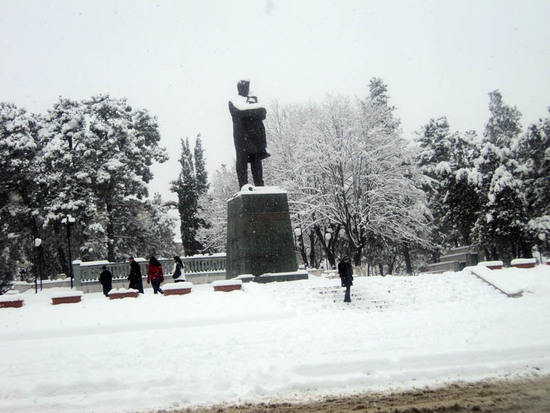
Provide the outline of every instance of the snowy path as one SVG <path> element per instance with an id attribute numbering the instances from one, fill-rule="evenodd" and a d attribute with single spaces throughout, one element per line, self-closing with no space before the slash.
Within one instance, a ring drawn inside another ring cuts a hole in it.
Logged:
<path id="1" fill-rule="evenodd" d="M 356 278 L 351 304 L 342 303 L 343 293 L 336 280 L 316 278 L 306 281 L 270 284 L 245 284 L 243 292 L 215 293 L 210 286 L 195 286 L 191 295 L 165 297 L 148 294 L 139 298 L 110 301 L 98 294 L 85 295 L 81 303 L 51 306 L 49 298 L 53 292 L 26 293 L 24 308 L 1 310 L 0 412 L 55 412 L 78 411 L 102 412 L 162 408 L 226 401 L 256 401 L 267 398 L 306 398 L 324 394 L 439 384 L 455 380 L 471 380 L 510 373 L 550 372 L 550 270 L 549 266 L 528 270 L 507 270 L 501 273 L 500 285 L 519 284 L 526 293 L 521 298 L 509 299 L 467 272 L 414 277 Z"/>

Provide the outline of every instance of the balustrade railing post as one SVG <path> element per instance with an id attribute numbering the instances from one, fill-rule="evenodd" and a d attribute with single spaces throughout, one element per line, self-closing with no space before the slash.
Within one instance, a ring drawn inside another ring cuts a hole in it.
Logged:
<path id="1" fill-rule="evenodd" d="M 80 261 L 74 261 L 70 264 L 72 265 L 73 278 L 74 286 L 79 287 L 82 285 L 82 282 Z"/>

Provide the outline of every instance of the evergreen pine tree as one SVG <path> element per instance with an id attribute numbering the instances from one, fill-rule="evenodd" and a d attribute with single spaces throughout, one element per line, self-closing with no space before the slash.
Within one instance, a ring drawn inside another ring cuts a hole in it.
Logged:
<path id="1" fill-rule="evenodd" d="M 520 121 L 522 115 L 516 108 L 505 105 L 499 91 L 494 91 L 489 94 L 490 98 L 489 108 L 490 116 L 486 126 L 478 157 L 475 161 L 478 177 L 478 186 L 481 204 L 481 208 L 475 227 L 475 236 L 478 244 L 484 248 L 489 259 L 501 259 L 508 262 L 513 258 L 531 256 L 528 226 L 527 204 L 524 193 L 523 183 L 520 178 L 518 162 L 514 158 L 512 148 L 516 146 L 522 129 Z"/>
<path id="2" fill-rule="evenodd" d="M 199 196 L 204 194 L 208 191 L 209 187 L 208 179 L 204 155 L 204 151 L 202 147 L 202 141 L 200 133 L 196 139 L 195 143 L 194 152 L 194 159 L 195 173 L 197 189 Z"/>
<path id="3" fill-rule="evenodd" d="M 47 125 L 42 134 L 44 150 L 42 161 L 44 174 L 48 179 L 49 193 L 47 205 L 47 221 L 54 228 L 58 228 L 60 219 L 70 213 L 76 220 L 74 235 L 78 251 L 77 257 L 83 260 L 105 258 L 112 262 L 126 257 L 129 251 L 134 249 L 133 241 L 145 230 L 127 221 L 134 218 L 127 212 L 141 210 L 148 194 L 147 184 L 152 178 L 150 166 L 154 161 L 163 162 L 167 159 L 165 150 L 158 146 L 160 136 L 156 119 L 146 110 L 132 108 L 125 99 L 118 99 L 105 95 L 99 95 L 81 102 L 62 99 L 50 110 L 45 118 Z"/>
<path id="4" fill-rule="evenodd" d="M 42 223 L 43 215 L 39 214 L 41 197 L 39 193 L 37 161 L 39 156 L 38 133 L 38 121 L 36 117 L 10 103 L 0 103 L 0 287 L 15 278 L 19 271 L 19 263 L 25 266 L 32 261 L 32 239 L 41 236 L 40 227 Z"/>
<path id="5" fill-rule="evenodd" d="M 548 252 L 548 243 L 550 236 L 550 118 L 545 118 L 530 126 L 525 134 L 521 137 L 515 150 L 518 162 L 521 166 L 519 173 L 523 181 L 529 219 L 528 224 L 535 242 L 539 244 L 539 249 Z"/>
<path id="6" fill-rule="evenodd" d="M 202 146 L 200 135 L 196 139 L 193 154 L 189 143 L 189 139 L 181 140 L 182 148 L 180 159 L 181 170 L 177 180 L 172 182 L 171 190 L 177 194 L 178 198 L 178 210 L 180 218 L 180 227 L 182 243 L 184 250 L 186 256 L 194 255 L 203 251 L 204 247 L 202 243 L 197 239 L 197 232 L 201 227 L 205 227 L 207 224 L 203 218 L 201 218 L 199 208 L 199 198 L 203 195 L 207 193 L 208 189 L 207 173 L 205 167 L 204 153 Z"/>
<path id="7" fill-rule="evenodd" d="M 478 200 L 475 183 L 471 182 L 473 162 L 473 158 L 475 151 L 476 137 L 474 131 L 463 134 L 451 131 L 446 116 L 437 119 L 433 119 L 425 126 L 418 140 L 419 144 L 419 151 L 417 157 L 417 162 L 425 178 L 424 189 L 428 196 L 429 203 L 434 219 L 433 239 L 442 249 L 463 245 L 469 245 L 471 241 L 471 232 L 478 215 Z"/>

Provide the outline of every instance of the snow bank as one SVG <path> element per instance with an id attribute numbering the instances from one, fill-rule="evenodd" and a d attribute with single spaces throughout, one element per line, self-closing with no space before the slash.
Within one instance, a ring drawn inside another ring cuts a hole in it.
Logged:
<path id="1" fill-rule="evenodd" d="M 24 296 L 21 294 L 16 293 L 16 294 L 11 293 L 11 291 L 6 294 L 0 296 L 0 302 L 9 302 L 19 300 L 24 300 Z"/>
<path id="2" fill-rule="evenodd" d="M 307 280 L 264 284 L 248 283 L 240 294 L 221 294 L 214 292 L 211 285 L 195 285 L 192 294 L 168 297 L 153 294 L 149 288 L 136 300 L 106 300 L 101 293 L 87 294 L 79 305 L 51 306 L 50 297 L 60 291 L 25 292 L 23 308 L 0 308 L 2 355 L 0 362 L 0 411 L 20 413 L 109 412 L 140 411 L 182 408 L 221 402 L 254 402 L 276 400 L 299 400 L 326 395 L 341 395 L 370 390 L 395 390 L 514 374 L 550 374 L 550 265 L 521 270 L 512 268 L 491 272 L 503 288 L 520 288 L 524 290 L 522 298 L 510 299 L 465 270 L 459 273 L 428 274 L 412 277 L 355 277 L 351 303 L 343 303 L 344 292 L 338 280 L 315 276 Z"/>
<path id="3" fill-rule="evenodd" d="M 520 296 L 523 292 L 522 288 L 518 288 L 505 279 L 502 275 L 504 270 L 502 269 L 495 271 L 492 270 L 483 265 L 478 265 L 474 267 L 467 267 L 472 273 L 492 286 L 503 293 L 511 297 L 515 297 Z"/>
<path id="4" fill-rule="evenodd" d="M 55 292 L 52 294 L 51 293 L 51 298 L 63 298 L 81 296 L 79 297 L 83 296 L 83 293 L 80 291 L 73 290 L 69 291 L 65 291 Z"/>
<path id="5" fill-rule="evenodd" d="M 536 264 L 536 259 L 534 258 L 524 258 L 520 259 L 515 259 L 511 261 L 511 265 L 514 266 L 514 265 L 529 264 Z"/>
<path id="6" fill-rule="evenodd" d="M 501 267 L 503 266 L 503 262 L 501 261 L 483 261 L 478 263 L 478 266 L 493 267 Z"/>
<path id="7" fill-rule="evenodd" d="M 235 286 L 242 285 L 242 283 L 243 283 L 241 279 L 232 279 L 228 280 L 220 280 L 212 282 L 212 284 L 210 284 L 214 287 L 229 286 Z"/>
<path id="8" fill-rule="evenodd" d="M 135 289 L 119 288 L 115 288 L 117 289 L 111 289 L 109 293 L 110 294 L 115 294 L 120 293 L 118 294 L 130 293 L 134 293 L 139 291 Z"/>
<path id="9" fill-rule="evenodd" d="M 190 289 L 194 286 L 192 282 L 180 282 L 176 283 L 163 284 L 161 288 L 165 291 L 183 289 Z"/>
<path id="10" fill-rule="evenodd" d="M 246 196 L 264 194 L 287 194 L 287 191 L 278 187 L 272 186 L 259 186 L 257 187 L 250 184 L 245 184 L 241 189 L 235 196 L 236 197 L 246 195 Z"/>

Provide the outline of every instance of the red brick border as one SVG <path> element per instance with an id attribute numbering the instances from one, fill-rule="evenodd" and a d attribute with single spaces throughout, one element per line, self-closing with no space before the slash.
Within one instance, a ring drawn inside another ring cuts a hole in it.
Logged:
<path id="1" fill-rule="evenodd" d="M 503 262 L 499 260 L 496 260 L 492 261 L 482 261 L 477 264 L 480 265 L 492 270 L 496 270 L 504 268 L 503 267 Z"/>
<path id="2" fill-rule="evenodd" d="M 516 268 L 534 268 L 536 265 L 536 263 L 519 263 L 517 264 L 513 264 L 512 266 Z"/>
<path id="3" fill-rule="evenodd" d="M 56 297 L 52 297 L 52 304 L 54 305 L 70 303 L 76 303 L 81 301 L 82 296 L 80 295 L 73 295 L 75 296 Z"/>
<path id="4" fill-rule="evenodd" d="M 241 284 L 237 284 L 235 285 L 222 285 L 214 286 L 214 291 L 219 291 L 228 292 L 230 291 L 241 290 Z"/>
<path id="5" fill-rule="evenodd" d="M 166 289 L 164 290 L 164 294 L 165 296 L 176 295 L 182 295 L 191 293 L 192 288 L 180 288 L 178 289 Z"/>
<path id="6" fill-rule="evenodd" d="M 20 299 L 15 299 L 11 301 L 0 301 L 0 308 L 21 308 L 23 304 L 24 300 Z"/>
<path id="7" fill-rule="evenodd" d="M 137 298 L 139 294 L 138 290 L 134 292 L 130 291 L 126 291 L 128 292 L 111 292 L 109 293 L 109 297 L 111 300 L 116 299 L 129 298 L 127 297 Z"/>

